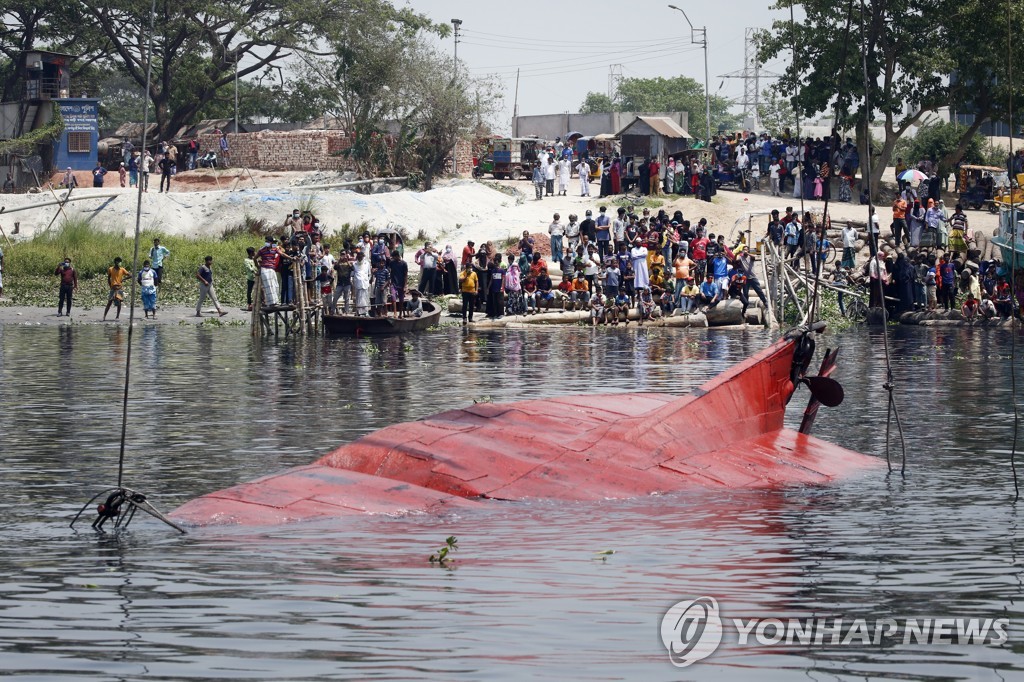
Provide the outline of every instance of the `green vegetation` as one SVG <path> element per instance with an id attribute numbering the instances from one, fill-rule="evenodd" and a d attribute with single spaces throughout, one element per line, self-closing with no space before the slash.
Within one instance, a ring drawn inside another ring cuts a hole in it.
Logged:
<path id="1" fill-rule="evenodd" d="M 75 305 L 105 305 L 107 291 L 106 272 L 116 255 L 124 259 L 124 265 L 130 269 L 133 256 L 133 240 L 119 233 L 105 231 L 92 226 L 86 220 L 73 220 L 5 249 L 4 296 L 13 305 L 56 306 L 58 283 L 54 270 L 66 255 L 70 257 L 79 277 L 79 290 Z M 206 254 L 213 256 L 214 280 L 218 296 L 223 305 L 237 306 L 245 302 L 246 276 L 243 263 L 247 246 L 260 246 L 261 238 L 250 234 L 233 233 L 223 238 L 191 239 L 146 231 L 141 234 L 139 264 L 147 258 L 155 236 L 172 254 L 164 260 L 164 282 L 160 289 L 159 300 L 162 305 L 194 305 L 197 296 L 196 271 Z"/>
<path id="2" fill-rule="evenodd" d="M 429 557 L 429 562 L 432 564 L 436 563 L 443 567 L 455 560 L 449 555 L 458 549 L 458 542 L 456 536 L 450 536 L 446 538 L 445 543 L 437 552 Z"/>
<path id="3" fill-rule="evenodd" d="M 704 85 L 693 79 L 685 76 L 679 76 L 672 78 L 626 78 L 619 83 L 613 98 L 599 92 L 589 92 L 580 107 L 580 114 L 620 111 L 643 112 L 665 112 L 684 111 L 689 113 L 688 131 L 693 138 L 704 139 L 707 130 Z M 741 124 L 740 117 L 729 112 L 730 103 L 728 99 L 713 94 L 710 99 L 712 136 L 718 131 L 732 131 Z"/>
<path id="4" fill-rule="evenodd" d="M 36 153 L 37 146 L 51 143 L 61 135 L 65 128 L 65 124 L 59 106 L 52 104 L 52 120 L 44 126 L 31 131 L 20 137 L 0 142 L 0 156 L 13 155 L 30 155 Z"/>

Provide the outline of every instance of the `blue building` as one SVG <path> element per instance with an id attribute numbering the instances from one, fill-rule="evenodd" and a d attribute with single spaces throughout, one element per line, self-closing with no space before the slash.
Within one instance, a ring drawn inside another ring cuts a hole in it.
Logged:
<path id="1" fill-rule="evenodd" d="M 53 144 L 53 166 L 58 170 L 70 167 L 74 170 L 92 170 L 97 162 L 99 137 L 98 114 L 99 99 L 93 98 L 61 98 L 53 100 L 59 109 L 65 125 L 63 133 Z"/>

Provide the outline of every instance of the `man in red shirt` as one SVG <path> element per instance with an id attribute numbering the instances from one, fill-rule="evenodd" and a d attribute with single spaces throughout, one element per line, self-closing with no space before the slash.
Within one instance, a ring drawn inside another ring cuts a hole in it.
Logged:
<path id="1" fill-rule="evenodd" d="M 289 259 L 277 243 L 277 239 L 273 237 L 268 237 L 265 244 L 256 254 L 256 259 L 260 268 L 260 275 L 266 306 L 274 306 L 280 304 L 280 284 L 278 280 L 277 270 L 282 260 Z"/>
<path id="2" fill-rule="evenodd" d="M 474 241 L 470 240 L 464 248 L 461 257 L 460 267 L 463 267 L 468 264 L 471 264 L 476 251 Z"/>
<path id="3" fill-rule="evenodd" d="M 77 273 L 71 263 L 71 258 L 66 256 L 61 264 L 57 266 L 54 274 L 60 278 L 59 300 L 57 316 L 62 316 L 62 310 L 66 300 L 67 317 L 71 315 L 72 295 L 78 288 Z"/>

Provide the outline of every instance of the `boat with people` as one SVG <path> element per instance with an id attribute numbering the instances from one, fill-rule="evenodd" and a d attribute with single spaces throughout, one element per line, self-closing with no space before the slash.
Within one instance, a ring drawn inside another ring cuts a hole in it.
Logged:
<path id="1" fill-rule="evenodd" d="M 452 507 L 480 506 L 490 500 L 520 501 L 533 499 L 591 501 L 711 488 L 759 488 L 822 483 L 885 465 L 882 461 L 809 435 L 819 405 L 833 406 L 842 402 L 842 387 L 828 376 L 835 365 L 836 351 L 826 353 L 818 376 L 806 374 L 815 350 L 814 334 L 824 328 L 823 322 L 795 330 L 684 396 L 654 393 L 581 394 L 508 403 L 480 403 L 380 429 L 332 451 L 314 462 L 199 497 L 179 507 L 169 517 L 183 525 L 268 525 L 371 513 L 433 512 Z M 810 389 L 811 398 L 799 431 L 784 427 L 785 408 L 801 385 Z"/>
<path id="2" fill-rule="evenodd" d="M 353 336 L 398 334 L 421 331 L 438 324 L 442 309 L 437 303 L 424 300 L 422 304 L 422 315 L 402 317 L 392 314 L 386 314 L 377 316 L 338 314 L 323 314 L 322 319 L 324 331 L 329 336 Z"/>

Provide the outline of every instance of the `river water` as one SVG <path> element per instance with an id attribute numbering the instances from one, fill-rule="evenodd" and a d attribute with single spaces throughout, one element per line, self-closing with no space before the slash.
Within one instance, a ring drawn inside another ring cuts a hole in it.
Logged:
<path id="1" fill-rule="evenodd" d="M 891 342 L 908 454 L 908 477 L 877 472 L 828 486 L 770 491 L 711 492 L 599 503 L 496 503 L 485 510 L 442 516 L 371 517 L 265 529 L 211 528 L 180 536 L 147 517 L 116 537 L 69 531 L 68 521 L 87 499 L 116 480 L 125 329 L 97 326 L 0 328 L 0 490 L 5 508 L 0 525 L 0 674 L 19 680 L 589 679 L 1024 679 L 1023 503 L 1013 506 L 1009 451 L 1012 428 L 1007 331 L 899 328 Z M 283 341 L 254 347 L 247 330 L 187 327 L 140 328 L 135 339 L 125 480 L 167 511 L 192 497 L 314 459 L 337 445 L 380 427 L 486 398 L 499 402 L 566 393 L 632 391 L 685 392 L 771 341 L 765 332 L 564 329 L 476 333 L 450 328 L 408 339 Z M 713 656 L 684 670 L 671 666 L 659 630 L 663 613 L 675 602 L 712 595 L 728 617 L 1009 618 L 1009 642 L 1002 645 L 901 644 L 769 647 L 726 642 Z M 815 433 L 865 453 L 885 455 L 882 338 L 860 329 L 825 339 L 842 347 L 837 374 L 847 391 L 847 403 L 818 417 Z M 426 561 L 450 534 L 458 537 L 457 561 L 448 569 Z M 788 421 L 797 424 L 802 395 L 792 405 Z"/>

